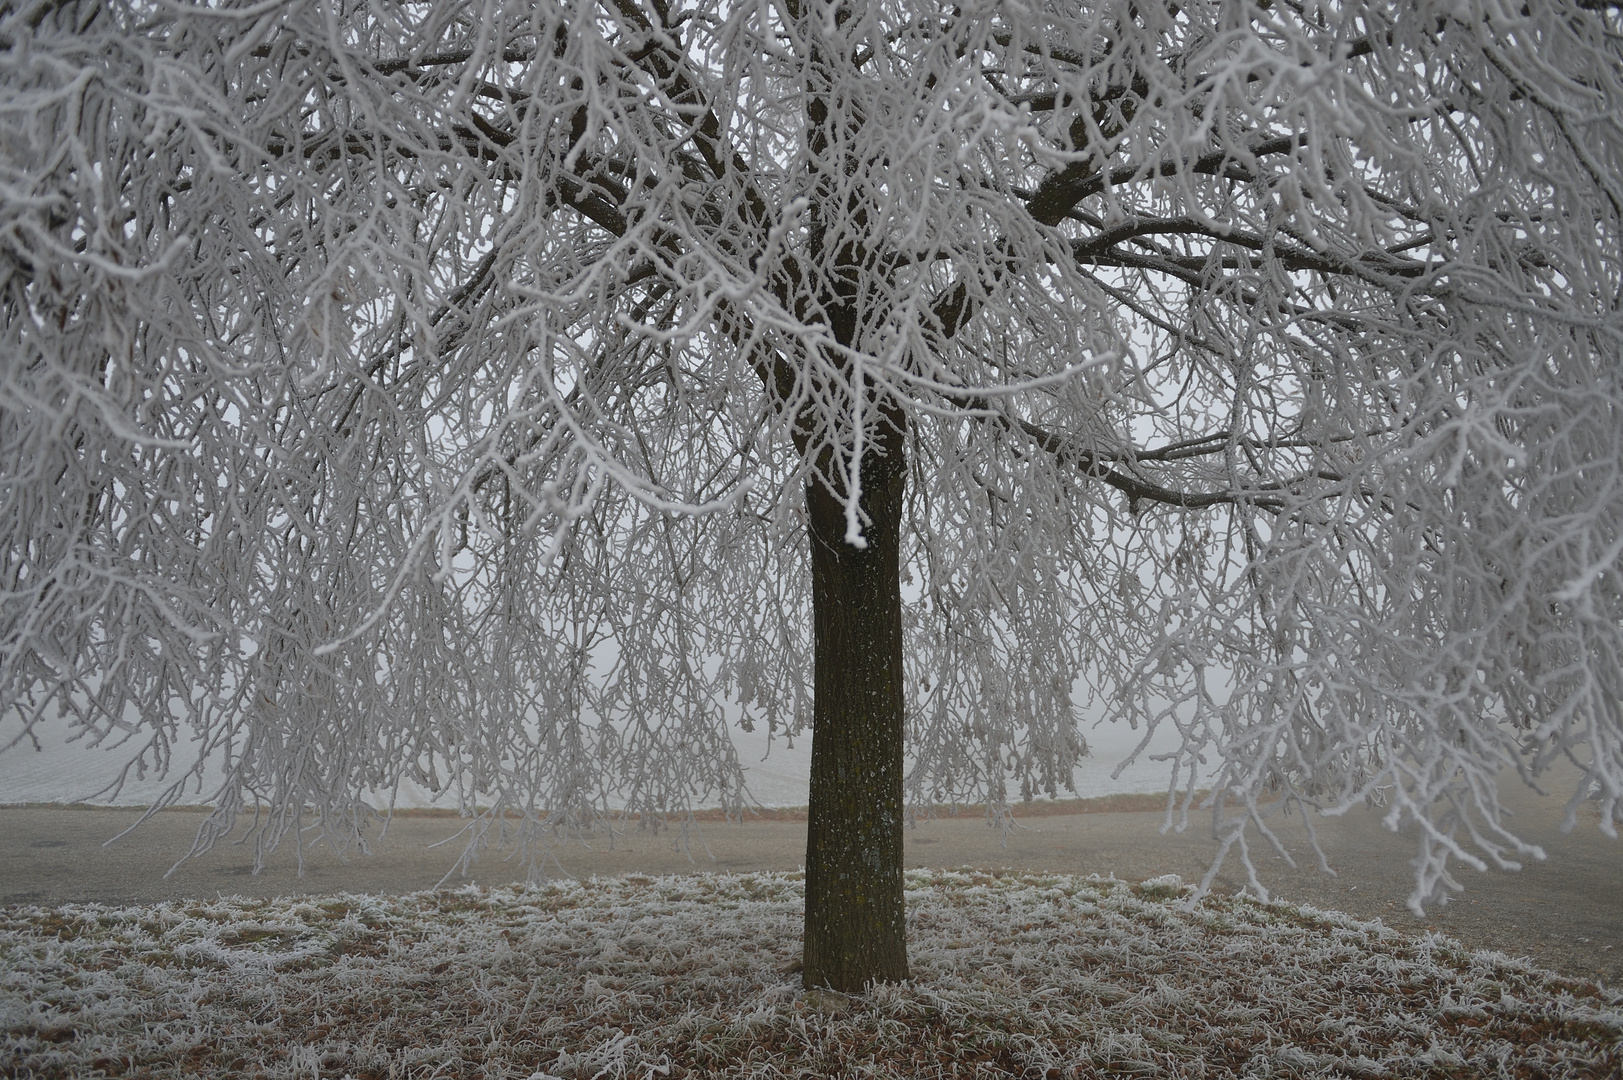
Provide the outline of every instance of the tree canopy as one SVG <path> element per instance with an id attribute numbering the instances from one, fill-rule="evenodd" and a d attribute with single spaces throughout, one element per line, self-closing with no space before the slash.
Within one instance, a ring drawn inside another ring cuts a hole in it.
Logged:
<path id="1" fill-rule="evenodd" d="M 412 777 L 453 789 L 524 840 L 607 815 L 745 798 L 720 702 L 778 733 L 813 727 L 812 535 L 860 552 L 896 506 L 908 797 L 917 805 L 1061 791 L 1085 746 L 1074 695 L 1094 694 L 1113 721 L 1177 727 L 1168 780 L 1243 855 L 1278 812 L 1384 803 L 1393 825 L 1418 822 L 1416 905 L 1453 888 L 1449 860 L 1505 866 L 1533 853 L 1499 812 L 1497 786 L 1577 765 L 1568 818 L 1592 794 L 1614 836 L 1623 777 L 1623 8 L 1603 2 L 1003 2 L 282 0 L 197 5 L 169 0 L 6 0 L 0 11 L 0 738 L 17 748 L 58 712 L 94 740 L 125 739 L 147 769 L 193 752 L 230 759 L 204 844 L 249 805 L 269 806 L 268 844 L 310 811 L 336 836 L 363 822 L 362 794 Z"/>

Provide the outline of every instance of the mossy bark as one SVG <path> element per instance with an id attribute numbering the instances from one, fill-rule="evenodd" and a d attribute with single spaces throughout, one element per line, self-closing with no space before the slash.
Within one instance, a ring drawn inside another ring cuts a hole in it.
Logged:
<path id="1" fill-rule="evenodd" d="M 899 447 L 863 468 L 864 549 L 845 542 L 846 520 L 841 500 L 814 481 L 807 494 L 813 587 L 815 662 L 814 725 L 810 782 L 803 979 L 806 986 L 858 993 L 871 983 L 899 981 L 908 978 L 903 887 L 903 682 L 899 555 L 905 468 Z"/>

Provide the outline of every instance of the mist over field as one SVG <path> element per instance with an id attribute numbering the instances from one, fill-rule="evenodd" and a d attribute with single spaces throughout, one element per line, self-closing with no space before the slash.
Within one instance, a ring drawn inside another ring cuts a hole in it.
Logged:
<path id="1" fill-rule="evenodd" d="M 37 751 L 25 742 L 0 753 L 0 805 L 24 803 L 71 803 L 85 800 L 106 805 L 139 806 L 148 805 L 180 776 L 188 762 L 180 762 L 167 780 L 150 774 L 140 779 L 132 769 L 121 792 L 112 799 L 103 794 L 135 752 L 132 744 L 90 748 L 66 741 L 69 734 L 65 724 L 38 731 L 40 747 Z M 1122 725 L 1091 727 L 1091 721 L 1080 726 L 1092 752 L 1074 771 L 1077 795 L 1084 798 L 1121 794 L 1160 793 L 1167 789 L 1168 765 L 1150 758 L 1177 745 L 1176 731 L 1161 728 L 1148 748 L 1116 778 L 1110 774 L 1137 747 L 1144 734 Z M 807 805 L 811 734 L 790 741 L 780 736 L 769 741 L 763 731 L 746 732 L 734 725 L 730 730 L 752 796 L 766 807 L 798 807 Z M 395 805 L 401 808 L 455 807 L 454 793 L 436 794 L 409 780 L 404 781 Z M 200 796 L 193 784 L 183 803 L 207 802 L 212 787 L 206 786 Z M 216 768 L 206 774 L 212 778 L 219 776 Z"/>

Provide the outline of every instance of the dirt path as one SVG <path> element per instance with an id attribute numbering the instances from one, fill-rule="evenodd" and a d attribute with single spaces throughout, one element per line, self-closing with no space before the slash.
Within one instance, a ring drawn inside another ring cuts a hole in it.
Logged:
<path id="1" fill-rule="evenodd" d="M 1378 814 L 1362 811 L 1316 823 L 1339 877 L 1326 876 L 1304 857 L 1293 870 L 1271 853 L 1259 858 L 1264 883 L 1280 898 L 1343 911 L 1417 933 L 1434 928 L 1477 948 L 1494 948 L 1570 975 L 1623 985 L 1623 844 L 1602 836 L 1588 807 L 1572 835 L 1559 833 L 1560 801 L 1523 791 L 1506 797 L 1529 839 L 1543 846 L 1551 858 L 1516 873 L 1456 871 L 1467 892 L 1419 919 L 1406 910 L 1413 841 L 1381 829 Z M 256 896 L 353 891 L 396 893 L 433 888 L 452 867 L 461 848 L 456 817 L 412 815 L 397 818 L 369 856 L 351 853 L 345 862 L 320 845 L 307 850 L 302 878 L 291 848 L 276 851 L 261 874 L 252 874 L 252 849 L 229 845 L 162 875 L 189 846 L 202 817 L 195 811 L 166 811 L 108 848 L 101 844 L 136 820 L 137 811 L 48 807 L 0 808 L 0 902 L 53 904 L 82 901 L 129 903 L 225 894 Z M 978 817 L 939 818 L 907 832 L 907 865 L 1108 874 L 1132 881 L 1169 872 L 1198 881 L 1215 850 L 1200 819 L 1184 834 L 1159 835 L 1160 812 L 1112 809 L 1029 816 L 1005 839 Z M 778 813 L 770 820 L 701 823 L 683 851 L 678 834 L 630 831 L 608 846 L 603 837 L 558 851 L 559 869 L 576 876 L 800 869 L 806 829 L 793 813 Z M 484 885 L 520 880 L 524 868 L 487 852 L 467 878 Z M 1213 888 L 1233 893 L 1245 882 L 1243 868 L 1227 863 Z M 1281 833 L 1296 852 L 1304 848 L 1299 819 L 1292 818 Z"/>

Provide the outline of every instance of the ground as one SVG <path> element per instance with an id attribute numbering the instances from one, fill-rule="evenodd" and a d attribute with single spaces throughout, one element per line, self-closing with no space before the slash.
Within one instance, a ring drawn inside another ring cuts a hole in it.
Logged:
<path id="1" fill-rule="evenodd" d="M 158 1076 L 590 1078 L 680 1076 L 1383 1077 L 1616 1077 L 1623 1072 L 1623 994 L 1435 935 L 1416 936 L 1310 907 L 1221 896 L 1190 903 L 1188 887 L 1172 876 L 1135 885 L 1095 876 L 909 870 L 907 881 L 913 979 L 853 998 L 804 992 L 796 970 L 802 895 L 797 873 L 643 876 L 388 895 L 0 908 L 0 1074 L 11 1076 Z"/>

